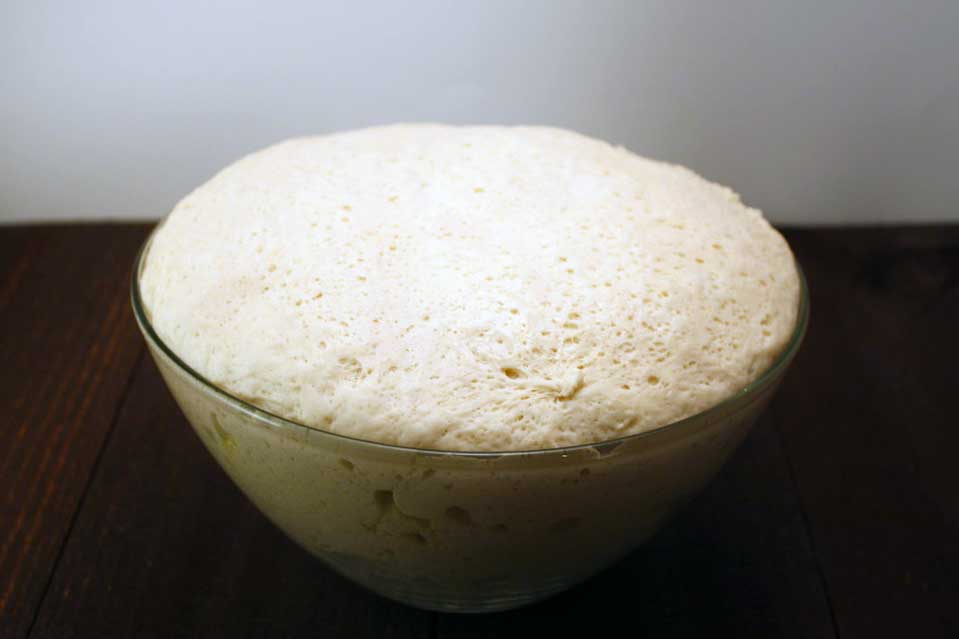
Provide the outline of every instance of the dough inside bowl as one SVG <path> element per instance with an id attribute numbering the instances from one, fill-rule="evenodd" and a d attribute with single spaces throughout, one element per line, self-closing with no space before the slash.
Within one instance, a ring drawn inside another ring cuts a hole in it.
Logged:
<path id="1" fill-rule="evenodd" d="M 283 142 L 239 160 L 181 201 L 155 234 L 139 285 L 157 335 L 184 361 L 223 390 L 278 415 L 315 428 L 381 443 L 453 451 L 519 451 L 599 442 L 653 429 L 700 412 L 733 395 L 763 373 L 786 346 L 796 326 L 800 283 L 793 257 L 782 236 L 733 192 L 680 167 L 642 158 L 624 149 L 565 130 L 539 127 L 458 127 L 435 125 L 397 125 Z"/>

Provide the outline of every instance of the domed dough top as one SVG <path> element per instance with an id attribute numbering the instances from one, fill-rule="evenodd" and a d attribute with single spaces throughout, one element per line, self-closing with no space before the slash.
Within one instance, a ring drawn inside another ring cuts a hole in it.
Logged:
<path id="1" fill-rule="evenodd" d="M 284 142 L 239 160 L 180 202 L 155 235 L 141 279 L 143 299 L 159 336 L 194 369 L 231 393 L 295 421 L 355 437 L 408 446 L 454 450 L 527 450 L 601 441 L 654 428 L 704 410 L 743 388 L 771 365 L 792 334 L 797 318 L 799 282 L 792 254 L 782 236 L 731 190 L 704 180 L 687 169 L 641 158 L 623 149 L 564 130 L 535 127 L 455 127 L 435 125 L 398 125 Z"/>

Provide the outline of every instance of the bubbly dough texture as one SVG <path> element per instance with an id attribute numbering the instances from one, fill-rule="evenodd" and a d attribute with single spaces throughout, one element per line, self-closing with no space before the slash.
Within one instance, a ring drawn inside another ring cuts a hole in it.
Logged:
<path id="1" fill-rule="evenodd" d="M 157 333 L 187 363 L 228 392 L 292 420 L 354 437 L 413 447 L 476 451 L 530 450 L 602 441 L 654 428 L 704 410 L 737 392 L 765 370 L 786 345 L 797 320 L 799 280 L 791 252 L 781 235 L 731 190 L 706 181 L 685 168 L 644 159 L 624 149 L 567 131 L 540 127 L 456 127 L 436 125 L 397 125 L 283 142 L 239 160 L 181 201 L 155 235 L 141 279 L 143 298 Z"/>

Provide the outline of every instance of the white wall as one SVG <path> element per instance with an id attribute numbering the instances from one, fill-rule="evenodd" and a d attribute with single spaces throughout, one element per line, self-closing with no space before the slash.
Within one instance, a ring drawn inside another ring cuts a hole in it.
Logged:
<path id="1" fill-rule="evenodd" d="M 161 216 L 181 196 L 237 156 L 285 137 L 395 121 L 545 123 L 570 127 L 623 144 L 643 154 L 686 164 L 708 177 L 732 186 L 779 223 L 959 220 L 959 2 L 691 2 L 525 1 L 447 2 L 192 1 L 140 2 L 0 0 L 0 220 Z"/>

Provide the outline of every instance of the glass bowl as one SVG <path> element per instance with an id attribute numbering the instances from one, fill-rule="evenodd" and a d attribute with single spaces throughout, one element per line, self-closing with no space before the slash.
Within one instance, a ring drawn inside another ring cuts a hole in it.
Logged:
<path id="1" fill-rule="evenodd" d="M 808 321 L 808 291 L 801 271 L 801 299 L 796 327 L 786 348 L 769 369 L 738 393 L 706 411 L 653 430 L 599 443 L 544 450 L 476 453 L 407 448 L 357 439 L 292 422 L 230 395 L 188 366 L 156 333 L 140 297 L 139 278 L 151 244 L 148 238 L 138 256 L 132 280 L 132 308 L 152 356 L 172 394 L 205 446 L 224 470 L 263 513 L 306 550 L 349 579 L 385 596 L 420 608 L 443 611 L 482 612 L 516 608 L 559 592 L 606 568 L 652 535 L 674 511 L 705 485 L 738 446 L 772 396 L 801 344 Z"/>

